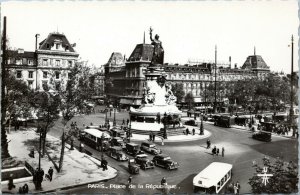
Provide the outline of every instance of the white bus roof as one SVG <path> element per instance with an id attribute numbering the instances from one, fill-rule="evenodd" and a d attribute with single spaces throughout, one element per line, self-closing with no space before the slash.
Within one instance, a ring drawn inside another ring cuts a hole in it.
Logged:
<path id="1" fill-rule="evenodd" d="M 209 165 L 197 175 L 194 177 L 193 181 L 193 185 L 196 186 L 202 187 L 209 188 L 215 185 L 231 170 L 233 166 L 231 164 L 218 162 L 214 162 Z M 202 184 L 199 183 L 200 180 Z"/>
<path id="2" fill-rule="evenodd" d="M 84 129 L 84 132 L 92 135 L 98 138 L 101 138 L 102 134 L 104 134 L 104 138 L 110 138 L 110 135 L 107 133 L 99 131 L 101 130 L 95 129 Z"/>

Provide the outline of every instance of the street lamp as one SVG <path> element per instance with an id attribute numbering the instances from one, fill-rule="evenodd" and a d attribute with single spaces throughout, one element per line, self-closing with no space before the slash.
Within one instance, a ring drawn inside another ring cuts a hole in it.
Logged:
<path id="1" fill-rule="evenodd" d="M 103 154 L 103 149 L 104 151 L 103 147 L 104 137 L 105 139 L 104 134 L 105 133 L 102 133 L 101 138 L 101 159 L 103 160 L 104 155 Z"/>
<path id="2" fill-rule="evenodd" d="M 116 124 L 116 109 L 114 107 L 114 114 L 113 125 L 115 128 Z"/>
<path id="3" fill-rule="evenodd" d="M 130 119 L 128 133 L 128 143 L 130 143 L 131 131 L 131 119 Z"/>
<path id="4" fill-rule="evenodd" d="M 290 100 L 291 101 L 290 104 L 291 104 L 290 107 L 290 124 L 293 132 L 293 136 L 295 136 L 295 129 L 293 128 L 294 122 L 294 117 L 293 119 L 294 115 L 293 104 L 294 100 L 293 95 L 293 43 L 294 45 L 293 40 L 293 36 L 292 34 L 291 43 L 291 92 L 290 97 L 291 95 Z"/>
<path id="5" fill-rule="evenodd" d="M 105 125 L 104 123 L 105 127 L 107 127 L 107 111 L 109 110 L 105 109 Z"/>

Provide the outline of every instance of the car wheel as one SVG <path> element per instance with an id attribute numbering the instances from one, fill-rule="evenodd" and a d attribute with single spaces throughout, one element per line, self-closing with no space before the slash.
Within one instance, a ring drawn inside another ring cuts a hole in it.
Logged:
<path id="1" fill-rule="evenodd" d="M 171 170 L 171 167 L 169 166 L 167 166 L 167 170 Z"/>

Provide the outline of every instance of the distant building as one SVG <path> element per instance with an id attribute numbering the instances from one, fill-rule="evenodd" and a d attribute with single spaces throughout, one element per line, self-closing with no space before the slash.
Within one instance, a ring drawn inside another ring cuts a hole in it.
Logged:
<path id="1" fill-rule="evenodd" d="M 73 66 L 78 59 L 79 54 L 74 50 L 73 45 L 70 44 L 68 40 L 64 34 L 56 33 L 50 33 L 46 39 L 39 43 L 38 49 L 34 52 L 29 52 L 22 49 L 18 49 L 17 51 L 8 51 L 8 58 L 7 67 L 11 72 L 15 74 L 16 78 L 25 81 L 32 89 L 43 90 L 46 86 L 51 87 L 55 90 L 62 85 L 65 86 L 68 78 L 68 73 L 69 67 Z"/>
<path id="2" fill-rule="evenodd" d="M 136 46 L 129 58 L 125 60 L 121 60 L 122 55 L 119 53 L 113 53 L 109 61 L 105 66 L 105 78 L 108 82 L 107 89 L 107 98 L 116 104 L 125 107 L 133 106 L 137 107 L 141 105 L 145 87 L 145 77 L 144 73 L 146 68 L 151 63 L 153 51 L 153 45 L 144 43 L 136 45 Z M 194 97 L 194 101 L 197 103 L 208 101 L 203 98 L 204 94 L 203 94 L 207 86 L 215 81 L 215 77 L 214 72 L 215 68 L 214 63 L 191 63 L 183 65 L 171 64 L 166 63 L 163 65 L 167 81 L 173 84 L 182 82 L 185 94 L 191 92 Z M 267 66 L 261 56 L 254 54 L 253 56 L 249 56 L 244 64 L 239 70 L 235 64 L 235 68 L 231 68 L 231 57 L 228 64 L 218 64 L 216 72 L 217 72 L 217 77 L 216 82 L 220 84 L 223 82 L 234 82 L 248 78 L 262 78 L 270 72 L 269 66 Z M 112 63 L 114 58 L 120 59 L 120 64 Z M 219 97 L 219 101 L 223 101 L 221 97 Z M 220 95 L 223 92 L 219 92 Z"/>

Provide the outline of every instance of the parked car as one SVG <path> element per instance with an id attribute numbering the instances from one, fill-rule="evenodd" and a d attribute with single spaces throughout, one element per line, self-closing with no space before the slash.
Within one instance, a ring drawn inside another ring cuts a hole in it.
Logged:
<path id="1" fill-rule="evenodd" d="M 126 153 L 131 155 L 134 156 L 138 154 L 139 152 L 140 154 L 139 149 L 139 145 L 135 143 L 126 143 L 126 145 L 124 149 Z"/>
<path id="2" fill-rule="evenodd" d="M 169 156 L 165 154 L 161 154 L 154 156 L 153 161 L 153 162 L 156 166 L 160 166 L 169 170 L 173 169 L 177 169 L 179 166 L 178 162 L 173 161 L 170 156 Z"/>
<path id="3" fill-rule="evenodd" d="M 141 169 L 145 170 L 147 169 L 151 169 L 149 168 L 153 169 L 154 168 L 154 164 L 151 160 L 146 157 L 149 157 L 145 154 L 138 154 L 137 156 L 136 154 L 135 160 L 138 165 L 140 165 Z"/>
<path id="4" fill-rule="evenodd" d="M 123 152 L 121 147 L 119 147 L 113 146 L 115 147 L 110 147 L 108 150 L 107 155 L 119 161 L 127 161 L 128 159 L 128 158 Z"/>
<path id="5" fill-rule="evenodd" d="M 271 133 L 269 133 L 260 131 L 258 132 L 253 133 L 252 138 L 258 140 L 268 142 L 272 141 L 271 140 Z"/>
<path id="6" fill-rule="evenodd" d="M 122 138 L 118 137 L 115 137 L 110 140 L 112 141 L 110 141 L 112 146 L 118 146 L 124 148 L 125 146 L 125 144 Z"/>
<path id="7" fill-rule="evenodd" d="M 214 125 L 216 126 L 227 127 L 229 128 L 230 126 L 235 124 L 235 118 L 230 116 L 222 115 L 216 115 L 215 118 Z"/>
<path id="8" fill-rule="evenodd" d="M 128 167 L 129 173 L 134 174 L 138 174 L 139 172 L 139 167 L 136 163 L 135 159 L 129 159 L 128 163 Z"/>
<path id="9" fill-rule="evenodd" d="M 193 126 L 197 126 L 196 122 L 194 121 L 196 120 L 189 120 L 185 122 L 185 125 Z"/>
<path id="10" fill-rule="evenodd" d="M 162 153 L 163 152 L 154 145 L 156 144 L 146 142 L 142 142 L 141 145 L 140 149 L 147 152 L 152 154 L 155 155 Z"/>

